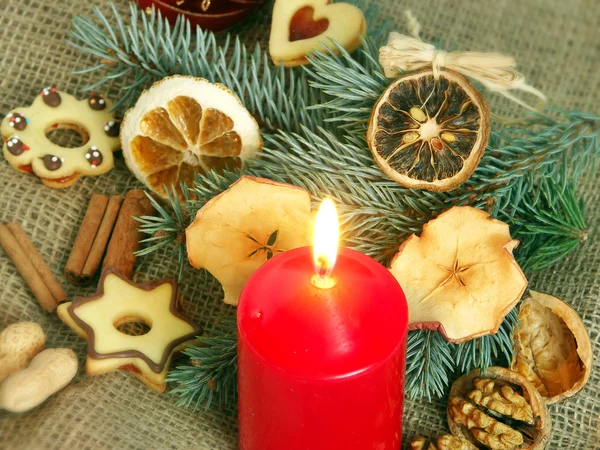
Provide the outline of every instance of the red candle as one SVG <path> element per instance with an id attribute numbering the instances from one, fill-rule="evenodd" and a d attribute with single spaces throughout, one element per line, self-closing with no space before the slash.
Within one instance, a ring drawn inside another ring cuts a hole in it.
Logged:
<path id="1" fill-rule="evenodd" d="M 314 253 L 310 246 L 279 254 L 263 265 L 249 280 L 241 296 L 238 308 L 239 346 L 239 441 L 241 450 L 396 450 L 400 448 L 403 400 L 405 352 L 408 313 L 405 297 L 395 278 L 379 263 L 356 251 L 342 248 L 333 269 L 334 256 Z M 334 239 L 326 239 L 325 245 L 336 246 Z"/>

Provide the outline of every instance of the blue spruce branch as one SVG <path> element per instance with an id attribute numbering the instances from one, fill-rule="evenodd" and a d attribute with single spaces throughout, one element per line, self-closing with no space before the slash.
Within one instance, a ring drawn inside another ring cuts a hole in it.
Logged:
<path id="1" fill-rule="evenodd" d="M 389 84 L 378 62 L 378 49 L 389 27 L 373 27 L 378 18 L 376 2 L 354 0 L 365 12 L 371 30 L 358 51 L 351 55 L 338 46 L 337 54 L 325 49 L 310 56 L 311 65 L 298 69 L 273 68 L 266 53 L 256 46 L 251 51 L 238 39 L 227 35 L 220 43 L 213 33 L 195 30 L 182 17 L 172 26 L 155 10 L 148 17 L 133 5 L 127 24 L 112 5 L 111 19 L 94 10 L 95 19 L 75 17 L 70 42 L 78 50 L 96 56 L 98 63 L 80 72 L 104 71 L 90 90 L 112 79 L 125 79 L 124 96 L 116 106 L 122 110 L 133 103 L 140 91 L 158 79 L 174 74 L 196 76 L 222 83 L 236 93 L 261 125 L 264 142 L 263 157 L 248 164 L 242 172 L 209 173 L 196 179 L 195 186 L 183 189 L 186 201 L 180 204 L 173 192 L 165 206 L 156 202 L 157 216 L 139 218 L 147 237 L 143 255 L 174 244 L 182 268 L 186 261 L 184 232 L 197 211 L 209 200 L 226 189 L 244 173 L 306 187 L 316 202 L 326 195 L 336 200 L 340 209 L 344 243 L 385 263 L 395 254 L 401 242 L 410 234 L 419 233 L 424 223 L 454 205 L 470 205 L 487 210 L 511 225 L 512 234 L 522 241 L 516 256 L 526 271 L 547 267 L 574 249 L 587 236 L 583 207 L 576 194 L 576 185 L 594 166 L 599 152 L 600 118 L 591 114 L 553 110 L 531 115 L 519 125 L 495 126 L 483 159 L 469 180 L 452 192 L 439 193 L 407 189 L 388 179 L 375 163 L 366 142 L 366 132 L 373 105 Z M 508 315 L 499 332 L 458 345 L 449 344 L 439 333 L 424 330 L 409 332 L 406 383 L 409 396 L 442 396 L 453 372 L 488 366 L 498 358 L 510 359 L 511 349 L 510 337 L 517 318 L 515 310 Z M 202 338 L 204 347 L 191 346 L 187 353 L 193 363 L 175 368 L 169 378 L 182 405 L 224 404 L 235 399 L 235 372 L 237 365 L 234 318 L 224 321 L 210 338 Z"/>

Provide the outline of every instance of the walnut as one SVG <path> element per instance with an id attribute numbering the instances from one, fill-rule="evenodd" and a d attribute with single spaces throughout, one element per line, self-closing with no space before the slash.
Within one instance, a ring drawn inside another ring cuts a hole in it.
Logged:
<path id="1" fill-rule="evenodd" d="M 494 367 L 481 374 L 479 369 L 461 377 L 453 384 L 450 394 L 447 414 L 450 429 L 453 435 L 466 439 L 479 448 L 487 448 L 495 450 L 538 450 L 544 448 L 550 434 L 550 418 L 545 404 L 535 387 L 519 374 L 503 368 Z"/>
<path id="2" fill-rule="evenodd" d="M 531 406 L 527 403 L 526 399 L 518 394 L 508 385 L 497 385 L 495 380 L 483 378 L 476 378 L 473 382 L 476 389 L 468 393 L 468 398 L 474 403 L 487 408 L 500 414 L 526 423 L 532 425 L 534 422 L 533 414 Z"/>
<path id="3" fill-rule="evenodd" d="M 491 417 L 481 410 L 475 405 L 458 397 L 451 397 L 449 401 L 449 413 L 453 418 L 456 424 L 461 425 L 469 429 L 477 441 L 491 449 L 504 450 L 512 450 L 523 444 L 524 440 L 522 433 L 502 423 Z"/>
<path id="4" fill-rule="evenodd" d="M 410 444 L 410 450 L 437 450 L 437 448 L 434 444 L 430 442 L 425 438 L 421 437 L 416 437 Z"/>
<path id="5" fill-rule="evenodd" d="M 520 325 L 514 335 L 515 349 L 511 369 L 521 374 L 534 385 L 548 404 L 556 403 L 574 395 L 583 388 L 589 378 L 593 363 L 591 342 L 583 321 L 571 307 L 559 298 L 530 290 L 529 295 L 521 304 L 519 313 Z"/>
<path id="6" fill-rule="evenodd" d="M 476 450 L 477 448 L 468 441 L 464 439 L 448 434 L 444 434 L 435 442 L 422 437 L 418 437 L 413 440 L 410 445 L 410 450 Z"/>

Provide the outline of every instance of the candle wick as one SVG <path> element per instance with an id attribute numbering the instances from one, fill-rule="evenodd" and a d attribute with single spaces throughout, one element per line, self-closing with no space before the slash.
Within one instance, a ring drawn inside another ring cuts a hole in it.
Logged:
<path id="1" fill-rule="evenodd" d="M 325 266 L 322 266 L 318 268 L 317 275 L 320 277 L 325 277 L 328 275 L 328 271 Z"/>
<path id="2" fill-rule="evenodd" d="M 331 276 L 332 268 L 327 257 L 324 255 L 319 255 L 315 262 L 315 274 L 311 280 L 312 284 L 316 287 L 324 289 L 328 289 L 336 285 L 335 278 Z"/>
<path id="3" fill-rule="evenodd" d="M 327 271 L 320 271 L 312 276 L 311 282 L 315 287 L 323 289 L 328 289 L 333 287 L 336 285 L 336 281 L 334 277 L 330 276 Z"/>
<path id="4" fill-rule="evenodd" d="M 328 259 L 327 257 L 323 255 L 319 255 L 316 262 L 315 267 L 315 271 L 318 276 L 323 277 L 327 276 L 331 272 L 330 269 L 331 265 L 328 263 Z"/>

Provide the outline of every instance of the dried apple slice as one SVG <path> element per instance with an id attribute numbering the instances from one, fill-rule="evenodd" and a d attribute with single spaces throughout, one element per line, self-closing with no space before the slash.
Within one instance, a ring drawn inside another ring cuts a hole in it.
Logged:
<path id="1" fill-rule="evenodd" d="M 240 294 L 248 278 L 266 261 L 280 252 L 304 246 L 310 245 L 310 233 L 312 220 L 310 194 L 299 187 L 278 183 L 265 179 L 243 176 L 226 191 L 207 202 L 198 212 L 194 221 L 186 231 L 188 258 L 193 267 L 207 269 L 223 286 L 225 303 L 237 305 Z"/>
<path id="2" fill-rule="evenodd" d="M 389 269 L 404 289 L 409 307 L 409 328 L 437 329 L 451 342 L 458 343 L 497 331 L 507 313 L 514 307 L 521 297 L 527 285 L 527 280 L 511 253 L 519 242 L 511 238 L 508 225 L 498 220 L 491 219 L 486 212 L 465 206 L 452 208 L 424 225 L 421 236 L 411 235 L 401 246 Z"/>
<path id="3" fill-rule="evenodd" d="M 590 338 L 580 317 L 569 305 L 554 296 L 529 290 L 530 296 L 521 303 L 519 314 L 520 325 L 515 334 L 515 354 L 510 368 L 527 378 L 550 404 L 572 396 L 582 389 L 588 380 L 592 369 L 592 348 Z"/>

